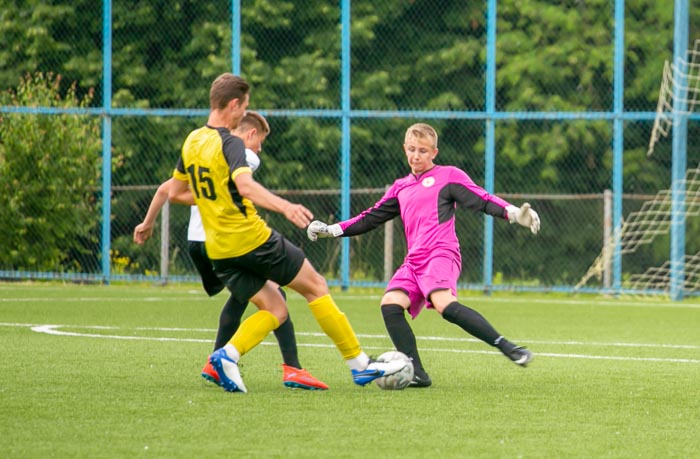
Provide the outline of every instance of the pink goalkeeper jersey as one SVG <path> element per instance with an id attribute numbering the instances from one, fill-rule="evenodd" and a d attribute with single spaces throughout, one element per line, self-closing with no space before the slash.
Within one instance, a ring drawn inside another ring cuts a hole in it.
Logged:
<path id="1" fill-rule="evenodd" d="M 408 250 L 405 263 L 421 263 L 434 254 L 447 252 L 453 255 L 457 260 L 461 260 L 459 243 L 455 229 L 455 211 L 458 206 L 485 213 L 496 217 L 507 218 L 505 207 L 511 204 L 495 195 L 491 195 L 474 183 L 470 177 L 461 169 L 451 166 L 435 166 L 419 176 L 411 174 L 395 181 L 380 200 L 372 207 L 350 219 L 339 223 L 344 232 L 343 236 L 349 237 L 364 233 L 400 215 L 404 226 Z"/>

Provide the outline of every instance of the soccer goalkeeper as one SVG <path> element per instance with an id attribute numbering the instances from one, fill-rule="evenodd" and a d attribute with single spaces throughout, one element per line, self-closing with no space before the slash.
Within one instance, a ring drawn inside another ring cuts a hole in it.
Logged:
<path id="1" fill-rule="evenodd" d="M 463 207 L 525 226 L 535 235 L 540 229 L 539 215 L 526 203 L 517 207 L 494 195 L 489 194 L 473 182 L 465 172 L 453 166 L 439 166 L 433 162 L 438 153 L 438 134 L 429 124 L 417 123 L 407 129 L 403 146 L 411 173 L 395 182 L 374 206 L 345 221 L 331 225 L 315 220 L 307 228 L 307 236 L 314 242 L 320 237 L 349 237 L 365 233 L 398 216 L 402 218 L 409 252 L 389 282 L 381 302 L 381 309 L 386 328 L 395 347 L 412 359 L 415 371 L 414 379 L 409 387 L 427 387 L 433 384 L 422 364 L 417 347 L 416 338 L 405 316 L 406 309 L 414 320 L 425 306 L 437 310 L 444 319 L 459 326 L 468 333 L 495 347 L 516 364 L 526 366 L 534 357 L 530 351 L 507 340 L 478 312 L 460 303 L 456 296 L 457 280 L 461 270 L 460 248 L 455 229 L 455 213 L 457 207 Z"/>

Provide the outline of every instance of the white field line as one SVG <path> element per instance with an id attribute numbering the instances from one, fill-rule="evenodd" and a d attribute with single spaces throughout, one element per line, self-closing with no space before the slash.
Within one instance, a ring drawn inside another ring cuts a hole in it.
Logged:
<path id="1" fill-rule="evenodd" d="M 667 308 L 694 309 L 700 309 L 700 302 L 680 302 L 649 300 L 633 301 L 626 299 L 619 299 L 601 300 L 596 298 L 575 300 L 539 298 L 535 299 L 521 298 L 492 298 L 463 297 L 461 303 L 487 305 L 491 303 L 501 303 L 512 304 L 533 303 L 560 306 L 613 307 Z M 136 302 L 132 297 L 89 297 L 57 298 L 49 296 L 43 297 L 0 298 L 0 303 L 54 302 Z M 350 301 L 364 300 L 379 308 L 380 295 L 339 295 L 338 298 Z M 171 296 L 157 296 L 143 297 L 137 300 L 143 302 L 150 302 L 173 301 L 179 299 L 192 300 L 192 295 L 185 297 L 177 295 Z M 203 292 L 194 292 L 204 300 L 208 299 Z"/>
<path id="2" fill-rule="evenodd" d="M 14 327 L 29 328 L 35 332 L 58 336 L 68 336 L 107 339 L 176 342 L 211 343 L 211 339 L 204 339 L 177 337 L 156 337 L 74 332 L 60 330 L 61 328 L 103 330 L 120 330 L 120 327 L 106 326 L 79 326 L 48 324 L 0 323 L 0 327 Z M 700 360 L 696 359 L 640 357 L 606 356 L 585 354 L 555 353 L 549 353 L 537 352 L 538 356 L 561 358 L 570 358 L 603 360 L 662 362 L 700 364 Z M 594 346 L 625 347 L 637 347 L 675 349 L 700 349 L 698 345 L 682 345 L 639 343 L 614 343 L 571 341 L 542 341 L 528 341 L 528 343 L 559 345 Z M 149 331 L 178 332 L 207 332 L 214 333 L 214 329 L 199 329 L 156 327 L 136 327 L 132 330 Z M 496 351 L 484 350 L 471 350 L 448 348 L 427 348 L 421 347 L 421 351 L 480 354 L 500 354 Z M 418 340 L 427 340 L 435 342 L 480 342 L 479 340 L 468 338 L 450 338 L 430 336 L 417 336 Z M 298 343 L 299 347 L 334 348 L 332 344 Z M 296 332 L 297 336 L 326 338 L 325 334 L 318 333 Z M 388 339 L 385 335 L 358 334 L 358 338 L 371 339 Z M 368 350 L 379 350 L 384 348 L 375 346 L 362 346 Z M 264 345 L 278 345 L 275 341 L 270 340 L 262 343 Z"/>
<path id="3" fill-rule="evenodd" d="M 65 298 L 43 297 L 2 298 L 0 298 L 0 303 L 15 303 L 38 302 L 50 302 L 54 303 L 77 302 L 96 302 L 101 303 L 106 301 L 115 302 L 149 302 L 172 301 L 182 299 L 182 297 L 172 296 L 174 297 L 144 297 L 134 300 L 134 298 L 126 297 L 79 297 Z M 206 299 L 208 297 L 202 297 L 202 299 Z M 186 299 L 191 300 L 191 298 Z"/>

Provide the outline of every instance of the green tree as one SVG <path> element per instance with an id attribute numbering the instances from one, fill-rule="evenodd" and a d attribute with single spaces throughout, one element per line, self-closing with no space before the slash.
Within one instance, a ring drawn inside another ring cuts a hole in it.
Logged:
<path id="1" fill-rule="evenodd" d="M 483 183 L 485 122 L 477 117 L 449 117 L 451 111 L 481 111 L 485 110 L 486 1 L 436 0 L 351 1 L 351 108 L 355 110 L 440 110 L 450 119 L 427 119 L 441 132 L 439 162 L 464 167 L 477 182 Z M 340 3 L 320 0 L 241 0 L 241 73 L 252 85 L 251 108 L 268 112 L 273 133 L 265 145 L 260 180 L 272 188 L 337 190 L 340 183 L 340 122 L 333 116 L 324 117 L 322 110 L 340 110 L 341 74 Z M 609 112 L 613 110 L 614 2 L 610 0 L 498 0 L 497 9 L 495 109 L 500 112 L 576 113 Z M 208 86 L 215 75 L 231 70 L 231 2 L 226 0 L 113 1 L 112 98 L 114 108 L 208 108 Z M 543 119 L 496 119 L 496 193 L 599 193 L 611 187 L 613 120 L 563 119 L 556 114 Z M 36 70 L 61 74 L 66 81 L 77 81 L 76 97 L 96 91 L 88 105 L 102 105 L 102 4 L 83 0 L 55 2 L 30 1 L 4 2 L 0 11 L 0 90 L 15 85 L 19 74 Z M 113 246 L 127 252 L 132 232 L 152 194 L 127 190 L 160 183 L 170 175 L 185 134 L 203 122 L 205 117 L 145 117 L 140 115 L 112 117 Z M 624 111 L 654 112 L 664 60 L 671 58 L 673 46 L 673 8 L 657 0 L 625 0 Z M 417 118 L 355 117 L 351 127 L 351 187 L 380 188 L 408 172 L 400 150 L 404 129 Z M 660 143 L 653 158 L 645 157 L 651 123 L 647 121 L 624 122 L 624 192 L 653 193 L 669 185 L 670 141 Z M 586 254 L 597 252 L 598 230 L 565 223 L 571 204 L 539 208 L 551 217 L 561 211 L 560 225 L 570 228 L 571 244 L 546 244 L 553 261 L 571 259 L 586 265 Z M 338 208 L 337 193 L 302 198 L 320 215 L 334 215 Z M 513 268 L 536 274 L 539 254 L 533 253 Z M 690 5 L 690 38 L 697 35 L 700 5 Z M 481 240 L 461 237 L 467 249 L 479 254 Z M 354 212 L 369 204 L 354 194 L 351 202 Z M 510 246 L 496 243 L 496 259 L 503 259 Z M 689 165 L 698 160 L 698 149 L 689 144 Z M 311 116 L 297 117 L 294 110 L 319 110 Z M 584 212 L 593 221 L 600 212 L 592 206 Z M 556 276 L 563 276 L 564 269 L 548 269 Z M 581 250 L 568 257 L 575 242 Z M 691 123 L 689 137 L 699 129 Z M 381 248 L 367 246 L 368 254 Z M 514 274 L 503 268 L 504 278 Z"/>
<path id="2" fill-rule="evenodd" d="M 94 231 L 99 219 L 94 217 L 98 212 L 95 194 L 100 178 L 100 160 L 101 144 L 99 118 L 85 115 L 4 114 L 0 123 L 0 235 L 0 266 L 16 270 L 63 270 L 85 272 L 87 267 L 80 263 L 81 254 L 89 253 L 96 239 Z M 61 76 L 37 73 L 23 78 L 16 90 L 3 93 L 0 97 L 1 104 L 28 107 L 82 108 L 91 103 L 90 93 L 81 99 L 76 96 L 76 84 L 61 91 Z"/>

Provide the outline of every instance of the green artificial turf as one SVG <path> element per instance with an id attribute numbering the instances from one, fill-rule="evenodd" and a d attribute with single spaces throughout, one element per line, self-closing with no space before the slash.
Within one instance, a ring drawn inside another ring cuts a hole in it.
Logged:
<path id="1" fill-rule="evenodd" d="M 462 301 L 481 312 L 501 333 L 536 353 L 529 368 L 521 368 L 427 309 L 413 322 L 424 363 L 434 382 L 432 388 L 385 392 L 374 386 L 356 387 L 337 350 L 322 333 L 300 296 L 289 293 L 290 309 L 298 336 L 300 360 L 309 371 L 332 388 L 327 391 L 290 390 L 282 386 L 281 356 L 272 335 L 241 359 L 241 369 L 249 394 L 226 393 L 198 375 L 211 349 L 224 294 L 209 299 L 197 285 L 161 287 L 145 285 L 88 286 L 34 283 L 0 284 L 0 458 L 228 457 L 243 458 L 406 458 L 623 457 L 700 457 L 700 301 L 675 303 L 651 299 L 529 294 L 464 295 Z M 380 291 L 333 292 L 369 354 L 377 355 L 392 348 L 379 312 Z"/>

